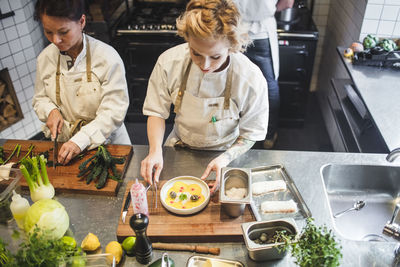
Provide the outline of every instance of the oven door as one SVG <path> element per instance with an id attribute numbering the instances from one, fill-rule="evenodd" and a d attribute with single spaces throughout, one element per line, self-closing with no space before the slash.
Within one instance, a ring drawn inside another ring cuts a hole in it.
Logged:
<path id="1" fill-rule="evenodd" d="M 183 39 L 175 35 L 152 35 L 125 35 L 117 37 L 115 46 L 122 58 L 125 64 L 129 95 L 130 100 L 130 104 L 126 118 L 126 121 L 131 122 L 142 122 L 146 121 L 146 117 L 142 113 L 142 109 L 147 90 L 148 80 L 158 58 L 165 50 L 184 42 Z"/>

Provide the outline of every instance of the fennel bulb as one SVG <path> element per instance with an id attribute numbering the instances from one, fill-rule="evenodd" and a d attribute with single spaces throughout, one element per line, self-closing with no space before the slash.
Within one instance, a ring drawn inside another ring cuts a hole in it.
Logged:
<path id="1" fill-rule="evenodd" d="M 35 202 L 28 210 L 25 216 L 24 224 L 24 228 L 25 232 L 31 234 L 35 228 L 35 225 L 42 230 L 42 234 L 51 239 L 59 239 L 65 234 L 69 227 L 69 217 L 63 205 L 57 201 L 52 199 L 42 199 Z"/>
<path id="2" fill-rule="evenodd" d="M 55 193 L 54 187 L 49 181 L 47 172 L 46 165 L 47 160 L 45 158 L 43 154 L 39 157 L 34 157 L 30 158 L 28 157 L 22 160 L 20 167 L 22 173 L 28 184 L 30 191 L 32 201 L 36 202 L 41 199 L 50 199 L 54 197 Z"/>

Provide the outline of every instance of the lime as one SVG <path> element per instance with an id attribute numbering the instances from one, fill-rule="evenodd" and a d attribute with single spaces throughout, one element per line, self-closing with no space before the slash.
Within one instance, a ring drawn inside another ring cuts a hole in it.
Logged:
<path id="1" fill-rule="evenodd" d="M 82 257 L 84 256 L 78 256 L 80 257 L 75 257 L 72 262 L 70 266 L 71 267 L 84 267 L 86 266 L 86 262 L 85 258 Z"/>
<path id="2" fill-rule="evenodd" d="M 134 246 L 135 248 L 136 237 L 132 236 L 128 236 L 130 237 L 125 238 L 122 244 L 122 248 L 125 250 L 128 255 L 130 255 L 134 254 Z"/>
<path id="3" fill-rule="evenodd" d="M 61 239 L 62 242 L 67 246 L 72 249 L 74 249 L 75 248 L 77 244 L 75 239 L 73 237 L 69 236 L 63 236 Z"/>

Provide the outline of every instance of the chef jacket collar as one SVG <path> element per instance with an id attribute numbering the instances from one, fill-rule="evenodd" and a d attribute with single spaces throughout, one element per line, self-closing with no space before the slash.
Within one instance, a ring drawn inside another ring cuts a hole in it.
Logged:
<path id="1" fill-rule="evenodd" d="M 81 51 L 76 58 L 74 64 L 74 66 L 78 66 L 77 65 L 86 55 L 86 41 L 87 39 L 85 34 L 83 33 L 82 32 L 83 46 L 83 47 Z M 60 53 L 61 55 L 66 57 L 71 58 L 66 52 L 67 51 L 60 51 Z"/>
<path id="2" fill-rule="evenodd" d="M 217 76 L 222 75 L 226 73 L 227 73 L 227 72 L 230 67 L 231 63 L 231 59 L 230 55 L 228 55 L 228 59 L 227 60 L 229 61 L 227 66 L 222 70 L 218 72 L 214 72 L 208 73 L 203 74 L 203 77 L 211 78 Z M 199 67 L 195 64 L 197 68 L 201 71 Z"/>

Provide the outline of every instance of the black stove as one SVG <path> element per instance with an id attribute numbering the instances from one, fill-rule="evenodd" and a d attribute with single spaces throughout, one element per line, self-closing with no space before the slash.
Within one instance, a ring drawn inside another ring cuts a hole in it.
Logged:
<path id="1" fill-rule="evenodd" d="M 185 5 L 176 3 L 159 3 L 155 4 L 150 2 L 138 2 L 129 17 L 124 24 L 119 26 L 117 30 L 117 34 L 158 34 L 171 33 L 176 34 L 177 31 L 176 26 L 176 20 L 179 16 L 185 9 Z"/>
<path id="2" fill-rule="evenodd" d="M 124 61 L 125 65 L 130 100 L 130 104 L 126 118 L 127 122 L 145 122 L 146 118 L 142 113 L 142 107 L 146 94 L 148 80 L 159 55 L 168 49 L 185 41 L 177 35 L 176 20 L 185 9 L 185 1 L 171 2 L 149 2 L 135 1 L 132 11 L 128 17 L 118 25 L 114 44 Z M 304 121 L 307 95 L 309 90 L 318 34 L 310 12 L 307 8 L 300 8 L 296 18 L 290 22 L 282 23 L 278 20 L 278 30 L 280 61 L 280 74 L 279 81 L 281 96 L 281 107 L 280 118 L 281 124 L 287 125 L 300 124 Z M 173 117 L 168 120 L 172 121 Z"/>
<path id="3" fill-rule="evenodd" d="M 304 38 L 318 40 L 318 31 L 316 26 L 312 19 L 311 11 L 307 8 L 299 8 L 297 12 L 297 17 L 292 20 L 288 22 L 284 21 L 280 21 L 277 16 L 277 30 L 279 39 L 292 38 Z"/>

